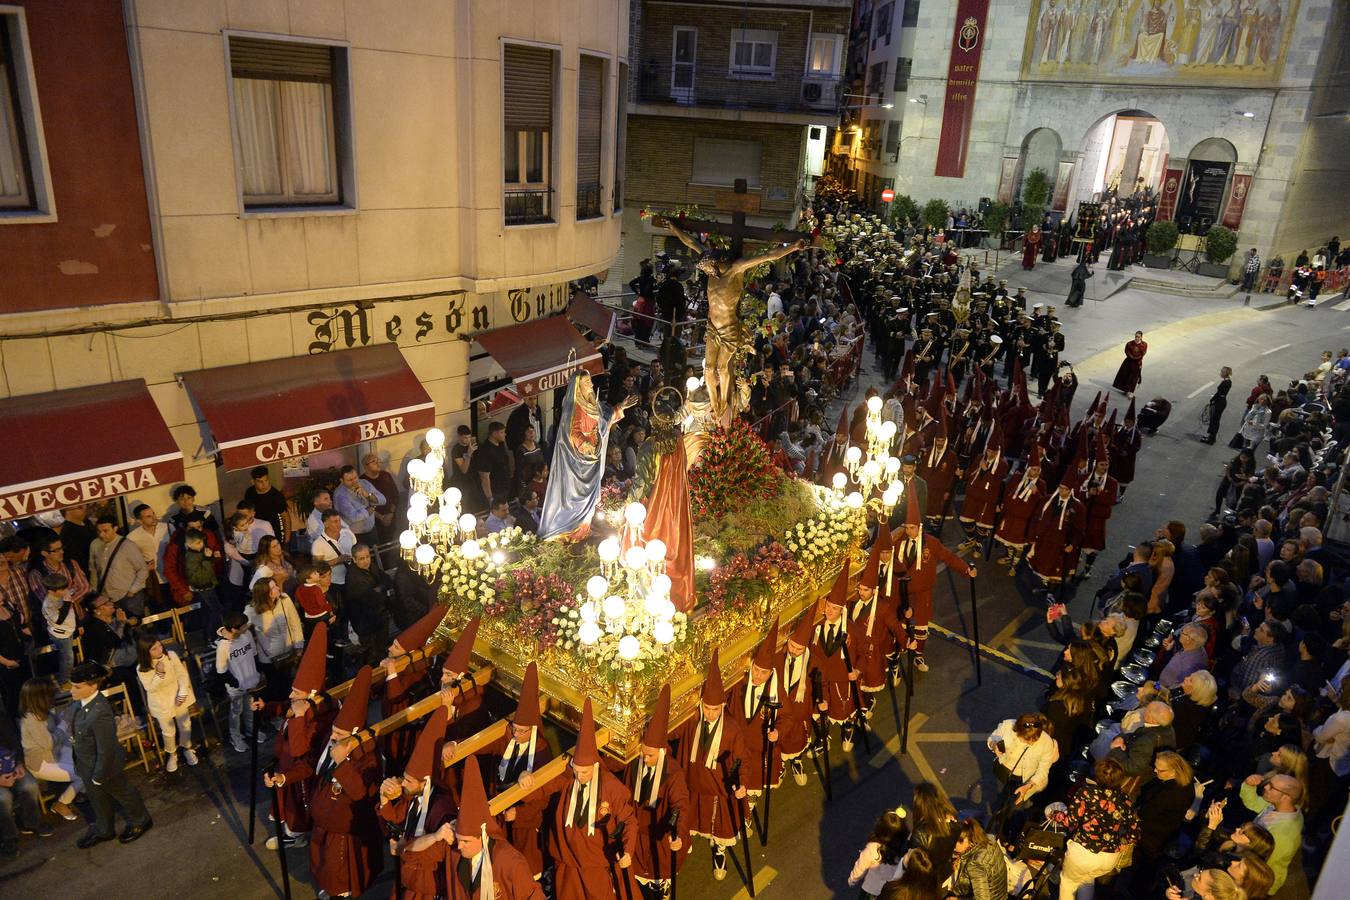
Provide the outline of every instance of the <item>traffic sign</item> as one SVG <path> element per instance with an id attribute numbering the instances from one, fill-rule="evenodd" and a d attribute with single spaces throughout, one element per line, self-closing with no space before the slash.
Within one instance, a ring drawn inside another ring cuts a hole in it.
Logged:
<path id="1" fill-rule="evenodd" d="M 894 199 L 895 193 L 893 189 L 888 188 L 881 191 L 881 200 L 886 203 L 891 203 Z"/>

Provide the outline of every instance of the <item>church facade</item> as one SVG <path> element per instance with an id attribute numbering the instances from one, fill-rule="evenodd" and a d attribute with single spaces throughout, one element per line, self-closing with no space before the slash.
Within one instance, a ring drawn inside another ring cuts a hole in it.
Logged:
<path id="1" fill-rule="evenodd" d="M 892 185 L 921 204 L 934 196 L 973 209 L 982 198 L 1014 202 L 1027 173 L 1041 168 L 1053 185 L 1050 208 L 1071 216 L 1077 203 L 1113 189 L 1125 194 L 1147 187 L 1158 193 L 1160 215 L 1196 232 L 1218 222 L 1238 230 L 1240 247 L 1256 246 L 1264 257 L 1318 246 L 1350 226 L 1338 189 L 1350 172 L 1350 159 L 1343 151 L 1350 129 L 1350 9 L 1335 0 L 956 0 L 950 3 L 922 2 L 914 18 L 912 64 L 902 92 L 890 97 L 888 118 L 901 120 Z"/>

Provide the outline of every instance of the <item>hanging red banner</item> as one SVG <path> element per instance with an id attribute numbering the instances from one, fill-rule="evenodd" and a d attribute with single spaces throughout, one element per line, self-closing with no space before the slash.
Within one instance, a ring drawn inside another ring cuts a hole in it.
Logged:
<path id="1" fill-rule="evenodd" d="M 935 176 L 964 178 L 968 146 L 973 123 L 975 94 L 983 47 L 984 29 L 990 0 L 958 0 L 947 80 Z"/>
<path id="2" fill-rule="evenodd" d="M 1156 219 L 1160 221 L 1172 221 L 1177 203 L 1181 183 L 1184 174 L 1181 168 L 1166 168 L 1164 176 Z"/>
<path id="3" fill-rule="evenodd" d="M 1252 175 L 1233 175 L 1229 199 L 1222 218 L 1222 225 L 1233 230 L 1239 229 L 1243 216 L 1252 178 Z"/>

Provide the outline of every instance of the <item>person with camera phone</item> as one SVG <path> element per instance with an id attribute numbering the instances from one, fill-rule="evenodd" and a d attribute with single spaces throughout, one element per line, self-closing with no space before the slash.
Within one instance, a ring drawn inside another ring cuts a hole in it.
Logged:
<path id="1" fill-rule="evenodd" d="M 987 745 L 996 757 L 995 772 L 1002 788 L 994 810 L 994 821 L 997 825 L 996 832 L 1002 832 L 1012 814 L 1029 809 L 1032 797 L 1047 786 L 1051 767 L 1059 758 L 1057 746 L 1049 733 L 1047 717 L 1038 713 L 1027 713 L 1015 719 L 1004 720 L 987 739 Z"/>

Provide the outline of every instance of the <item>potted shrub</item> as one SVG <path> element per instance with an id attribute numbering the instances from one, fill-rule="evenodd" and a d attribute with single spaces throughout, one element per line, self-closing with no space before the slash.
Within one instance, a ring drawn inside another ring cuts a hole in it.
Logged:
<path id="1" fill-rule="evenodd" d="M 986 210 L 983 217 L 984 227 L 989 233 L 988 237 L 992 240 L 995 247 L 1001 246 L 1002 238 L 1007 224 L 1009 213 L 1009 205 L 999 202 L 991 203 Z"/>
<path id="2" fill-rule="evenodd" d="M 932 229 L 940 231 L 944 229 L 949 215 L 949 207 L 945 200 L 934 198 L 927 202 L 922 209 L 923 223 Z"/>
<path id="3" fill-rule="evenodd" d="M 1229 274 L 1229 263 L 1237 249 L 1237 236 L 1232 230 L 1221 225 L 1216 225 L 1211 227 L 1206 236 L 1205 255 L 1206 261 L 1198 265 L 1198 274 L 1226 279 Z"/>
<path id="4" fill-rule="evenodd" d="M 1149 226 L 1146 236 L 1147 248 L 1143 258 L 1144 266 L 1151 268 L 1169 269 L 1172 263 L 1176 246 L 1179 240 L 1180 234 L 1176 225 L 1169 221 L 1155 221 Z"/>
<path id="5" fill-rule="evenodd" d="M 912 227 L 918 222 L 920 217 L 918 205 L 909 195 L 897 194 L 891 204 L 891 223 L 893 228 L 898 230 Z"/>

